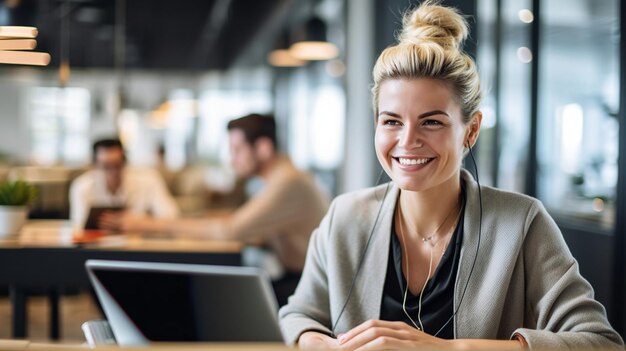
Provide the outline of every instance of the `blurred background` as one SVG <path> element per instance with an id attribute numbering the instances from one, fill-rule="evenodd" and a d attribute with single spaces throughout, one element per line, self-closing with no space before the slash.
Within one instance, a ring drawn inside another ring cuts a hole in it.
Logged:
<path id="1" fill-rule="evenodd" d="M 92 141 L 104 137 L 119 136 L 125 144 L 130 165 L 159 168 L 184 212 L 189 215 L 234 203 L 247 186 L 236 181 L 228 165 L 227 121 L 251 113 L 274 113 L 278 121 L 280 146 L 300 168 L 311 171 L 328 193 L 334 195 L 376 184 L 380 171 L 373 149 L 373 118 L 370 95 L 371 70 L 378 54 L 393 42 L 404 10 L 420 1 L 398 0 L 49 0 L 0 0 L 0 26 L 37 26 L 37 51 L 50 53 L 51 61 L 46 67 L 0 64 L 0 180 L 21 178 L 35 183 L 41 191 L 30 218 L 68 218 L 68 188 L 72 179 L 90 166 Z M 614 327 L 626 336 L 626 287 L 626 130 L 618 128 L 625 119 L 622 65 L 624 8 L 619 0 L 445 0 L 468 15 L 472 33 L 465 49 L 477 59 L 485 93 L 483 129 L 477 147 L 478 174 L 482 183 L 539 197 L 555 218 L 567 242 L 608 313 Z M 309 40 L 319 42 L 313 48 L 294 45 Z"/>

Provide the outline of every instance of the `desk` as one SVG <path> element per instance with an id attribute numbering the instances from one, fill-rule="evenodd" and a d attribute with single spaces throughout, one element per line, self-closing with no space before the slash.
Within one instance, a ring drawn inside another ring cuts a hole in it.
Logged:
<path id="1" fill-rule="evenodd" d="M 122 348 L 115 346 L 100 346 L 96 349 L 100 351 L 145 350 L 174 351 L 272 351 L 281 351 L 296 350 L 281 343 L 156 343 L 145 347 L 130 347 Z M 44 343 L 33 343 L 28 341 L 16 340 L 0 340 L 0 351 L 5 350 L 9 350 L 13 351 L 20 350 L 64 350 L 68 351 L 85 350 L 93 350 L 84 345 L 71 345 Z"/>
<path id="2" fill-rule="evenodd" d="M 26 338 L 26 310 L 27 296 L 26 291 L 30 288 L 42 288 L 50 292 L 51 339 L 57 340 L 59 336 L 59 312 L 58 308 L 59 292 L 63 287 L 80 288 L 89 288 L 90 284 L 84 266 L 86 259 L 99 259 L 226 265 L 241 265 L 241 256 L 242 244 L 237 242 L 219 242 L 166 238 L 144 238 L 138 235 L 118 235 L 107 237 L 87 246 L 79 246 L 72 244 L 69 228 L 64 221 L 32 221 L 27 224 L 17 238 L 0 241 L 0 285 L 9 286 L 12 306 L 12 337 L 17 338 Z"/>

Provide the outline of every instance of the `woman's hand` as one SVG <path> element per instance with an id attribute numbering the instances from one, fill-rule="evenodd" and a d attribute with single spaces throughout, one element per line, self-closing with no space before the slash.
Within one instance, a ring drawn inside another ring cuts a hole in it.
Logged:
<path id="1" fill-rule="evenodd" d="M 356 327 L 344 334 L 338 336 L 337 340 L 341 350 L 373 350 L 406 349 L 416 349 L 420 347 L 468 350 L 474 349 L 477 350 L 494 349 L 501 350 L 517 350 L 525 348 L 524 343 L 516 340 L 461 339 L 451 340 L 441 339 L 423 332 L 414 328 L 403 322 L 395 322 L 376 320 L 370 320 Z"/>
<path id="2" fill-rule="evenodd" d="M 338 349 L 339 347 L 337 340 L 327 335 L 318 332 L 312 331 L 308 331 L 310 332 L 305 332 L 299 337 L 298 342 L 298 347 L 301 349 L 321 349 L 325 350 L 332 349 Z"/>
<path id="3" fill-rule="evenodd" d="M 410 326 L 403 322 L 396 322 L 377 320 L 369 320 L 338 337 L 339 347 L 342 350 L 370 350 L 409 349 L 427 346 L 428 347 L 437 348 L 450 347 L 448 340 L 438 338 L 425 333 Z"/>

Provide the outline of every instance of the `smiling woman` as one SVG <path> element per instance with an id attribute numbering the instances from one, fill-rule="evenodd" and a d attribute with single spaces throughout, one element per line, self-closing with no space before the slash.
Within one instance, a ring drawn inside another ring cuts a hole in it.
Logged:
<path id="1" fill-rule="evenodd" d="M 464 154 L 466 139 L 473 145 L 477 137 L 482 115 L 478 112 L 468 129 L 463 120 L 461 109 L 448 86 L 439 80 L 421 78 L 409 80 L 390 80 L 381 84 L 379 95 L 379 110 L 375 139 L 378 160 L 386 172 L 400 186 L 404 189 L 415 191 L 430 189 L 439 194 L 443 193 L 442 189 L 458 182 L 459 171 Z"/>
<path id="2" fill-rule="evenodd" d="M 582 276 L 557 227 L 539 201 L 530 197 L 483 186 L 461 167 L 461 161 L 478 139 L 482 120 L 480 83 L 474 61 L 460 49 L 468 31 L 464 18 L 456 10 L 427 1 L 405 16 L 399 43 L 384 50 L 374 68 L 373 98 L 376 123 L 375 146 L 378 160 L 392 181 L 381 186 L 339 196 L 311 238 L 305 268 L 297 290 L 280 312 L 282 327 L 288 341 L 304 348 L 337 348 L 353 350 L 417 348 L 421 346 L 467 349 L 500 348 L 622 347 L 623 341 L 608 323 L 603 306 L 593 299 L 593 290 Z"/>

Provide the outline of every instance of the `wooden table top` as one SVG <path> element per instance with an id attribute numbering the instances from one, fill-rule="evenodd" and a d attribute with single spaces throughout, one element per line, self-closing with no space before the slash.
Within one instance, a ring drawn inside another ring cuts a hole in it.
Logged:
<path id="1" fill-rule="evenodd" d="M 58 220 L 31 220 L 23 227 L 19 235 L 0 239 L 0 248 L 66 248 L 79 247 L 96 250 L 101 249 L 111 250 L 142 251 L 191 252 L 204 252 L 237 253 L 242 251 L 244 245 L 237 241 L 220 241 L 182 238 L 171 235 L 152 235 L 148 236 L 135 233 L 120 234 L 92 233 L 74 233 L 68 221 Z M 91 235 L 90 239 L 80 243 L 76 238 L 83 238 Z"/>
<path id="2" fill-rule="evenodd" d="M 188 351 L 267 351 L 277 350 L 279 351 L 294 350 L 281 343 L 156 343 L 146 347 L 121 348 L 115 345 L 107 346 L 99 346 L 96 350 L 109 351 L 117 351 L 126 349 L 131 350 L 148 350 L 171 351 L 177 351 L 181 350 Z M 86 344 L 71 344 L 49 343 L 35 343 L 24 340 L 0 340 L 0 350 L 75 350 L 91 350 Z"/>

